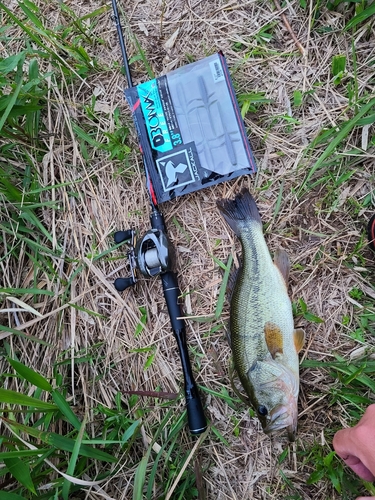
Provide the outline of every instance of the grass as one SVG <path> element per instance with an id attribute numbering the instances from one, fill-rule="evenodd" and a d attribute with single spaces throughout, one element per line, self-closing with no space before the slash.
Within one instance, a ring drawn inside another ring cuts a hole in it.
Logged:
<path id="1" fill-rule="evenodd" d="M 3 428 L 7 429 L 10 434 L 1 438 L 3 450 L 0 455 L 5 467 L 0 471 L 3 481 L 2 488 L 13 484 L 11 498 L 50 498 L 54 497 L 69 498 L 69 493 L 80 489 L 79 483 L 83 473 L 90 475 L 90 470 L 95 471 L 94 462 L 102 462 L 100 478 L 111 477 L 111 464 L 118 462 L 113 453 L 114 446 L 126 449 L 129 440 L 134 439 L 139 428 L 139 422 L 128 421 L 121 437 L 122 426 L 118 426 L 115 432 L 109 438 L 98 431 L 94 440 L 86 432 L 88 414 L 79 419 L 69 404 L 65 387 L 57 385 L 57 381 L 62 379 L 56 371 L 56 378 L 52 383 L 43 376 L 17 360 L 8 357 L 9 371 L 2 374 L 2 386 L 7 387 L 10 377 L 19 387 L 18 392 L 8 389 L 0 389 L 0 400 L 2 404 L 1 417 Z M 37 493 L 38 488 L 42 492 L 45 481 L 50 479 L 52 468 L 57 474 L 46 495 Z M 6 351 L 10 351 L 10 345 L 5 341 L 4 346 Z M 52 432 L 52 428 L 59 428 L 61 432 Z M 91 481 L 85 480 L 86 485 L 90 485 Z M 18 421 L 21 415 L 23 423 Z M 8 488 L 1 490 L 5 493 Z"/>
<path id="2" fill-rule="evenodd" d="M 322 369 L 328 372 L 333 382 L 327 388 L 327 397 L 328 409 L 338 407 L 345 411 L 347 425 L 354 425 L 360 419 L 366 408 L 373 401 L 371 396 L 374 392 L 375 386 L 372 377 L 375 368 L 374 361 L 368 356 L 350 361 L 345 360 L 337 356 L 338 360 L 322 362 L 311 360 L 305 360 L 302 365 L 304 368 Z M 342 462 L 336 457 L 334 451 L 330 450 L 328 446 L 316 443 L 308 452 L 306 461 L 314 460 L 315 466 L 313 471 L 308 479 L 306 484 L 315 484 L 325 479 L 330 481 L 337 492 L 345 498 L 353 498 L 361 491 L 365 494 L 374 494 L 373 486 L 360 479 L 350 472 L 344 469 Z M 334 429 L 326 430 L 325 437 L 332 440 Z M 306 456 L 305 451 L 301 456 Z"/>
<path id="3" fill-rule="evenodd" d="M 147 196 L 133 123 L 122 94 L 121 56 L 109 8 L 93 0 L 81 6 L 26 0 L 0 4 L 0 111 L 0 482 L 0 495 L 4 500 L 73 498 L 194 499 L 214 498 L 295 499 L 353 499 L 360 494 L 373 494 L 373 488 L 350 473 L 332 451 L 331 440 L 337 428 L 355 424 L 374 397 L 375 302 L 373 256 L 367 248 L 365 226 L 374 209 L 374 192 L 375 102 L 373 96 L 375 52 L 369 42 L 374 24 L 374 3 L 367 2 L 317 1 L 281 5 L 307 54 L 302 59 L 271 2 L 260 0 L 245 8 L 217 2 L 214 9 L 201 2 L 192 12 L 175 1 L 158 10 L 152 2 L 142 2 L 136 11 L 127 11 L 126 35 L 133 78 L 137 82 L 220 49 L 226 54 L 242 113 L 259 167 L 258 175 L 181 198 L 162 207 L 177 254 L 182 296 L 187 317 L 190 356 L 210 423 L 209 430 L 196 440 L 187 433 L 183 398 L 181 369 L 158 281 L 139 281 L 136 288 L 120 296 L 113 288 L 114 278 L 127 274 L 125 249 L 114 245 L 112 232 L 134 226 L 140 234 L 149 229 Z M 261 431 L 254 414 L 232 392 L 229 378 L 230 354 L 225 332 L 229 312 L 225 292 L 232 266 L 238 264 L 239 246 L 218 216 L 214 199 L 234 193 L 246 184 L 255 192 L 271 250 L 283 245 L 292 258 L 290 285 L 296 324 L 307 331 L 307 343 L 302 354 L 299 435 L 293 446 L 278 438 L 271 441 Z"/>

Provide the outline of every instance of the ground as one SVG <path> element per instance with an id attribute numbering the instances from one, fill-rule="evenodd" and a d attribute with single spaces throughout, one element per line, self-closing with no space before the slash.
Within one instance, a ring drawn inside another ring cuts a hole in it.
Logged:
<path id="1" fill-rule="evenodd" d="M 372 380 L 375 324 L 374 256 L 367 245 L 366 225 L 374 211 L 374 157 L 375 133 L 373 2 L 288 1 L 279 6 L 269 0 L 196 2 L 178 0 L 119 3 L 134 84 L 222 50 L 225 55 L 258 168 L 256 175 L 243 177 L 164 203 L 161 208 L 177 255 L 177 268 L 187 326 L 189 353 L 210 426 L 198 439 L 190 436 L 185 424 L 182 371 L 158 279 L 140 279 L 135 287 L 120 294 L 113 287 L 114 278 L 127 275 L 126 247 L 114 248 L 113 231 L 135 227 L 140 235 L 149 229 L 149 207 L 143 167 L 131 114 L 122 96 L 126 83 L 116 29 L 109 4 L 93 1 L 63 3 L 38 0 L 19 4 L 1 4 L 1 57 L 5 59 L 29 50 L 18 70 L 1 67 L 2 111 L 13 104 L 3 100 L 16 91 L 14 82 L 32 83 L 19 94 L 17 104 L 27 108 L 0 120 L 0 211 L 1 236 L 0 359 L 2 388 L 58 405 L 35 413 L 17 410 L 39 406 L 23 399 L 18 407 L 2 393 L 1 452 L 48 446 L 56 471 L 38 457 L 18 457 L 28 470 L 38 493 L 35 497 L 29 482 L 10 472 L 10 458 L 0 455 L 0 489 L 27 498 L 164 499 L 350 499 L 372 490 L 344 468 L 332 452 L 331 440 L 336 429 L 354 424 L 375 394 Z M 271 253 L 280 246 L 288 252 L 292 264 L 289 287 L 297 326 L 306 329 L 306 342 L 301 354 L 298 437 L 291 445 L 284 436 L 265 437 L 254 414 L 233 392 L 229 378 L 231 354 L 226 335 L 230 307 L 219 292 L 230 254 L 238 264 L 240 245 L 216 209 L 216 199 L 233 195 L 247 186 L 256 198 Z M 114 463 L 81 457 L 75 464 L 72 451 L 55 441 L 57 435 L 83 440 L 115 457 Z M 47 438 L 16 426 L 13 422 L 51 433 Z M 38 63 L 40 82 L 36 84 L 30 72 L 31 60 Z M 75 485 L 63 480 L 62 471 L 85 482 Z M 49 388 L 21 366 L 35 371 L 51 384 Z M 27 109 L 34 102 L 40 109 Z"/>

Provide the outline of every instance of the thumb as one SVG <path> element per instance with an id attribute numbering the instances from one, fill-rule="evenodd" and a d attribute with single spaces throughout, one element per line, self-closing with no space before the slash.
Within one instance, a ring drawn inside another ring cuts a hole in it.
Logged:
<path id="1" fill-rule="evenodd" d="M 339 430 L 335 435 L 333 441 L 333 446 L 338 456 L 340 456 L 347 465 L 360 477 L 366 481 L 374 481 L 375 478 L 371 471 L 364 465 L 358 455 L 358 443 L 355 442 L 352 428 Z"/>

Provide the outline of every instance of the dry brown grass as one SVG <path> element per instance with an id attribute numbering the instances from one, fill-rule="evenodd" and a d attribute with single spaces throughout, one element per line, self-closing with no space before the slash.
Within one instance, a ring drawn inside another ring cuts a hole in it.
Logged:
<path id="1" fill-rule="evenodd" d="M 287 2 L 284 11 L 306 54 L 301 56 L 272 2 L 264 0 L 212 1 L 149 0 L 123 4 L 131 31 L 136 35 L 155 74 L 163 73 L 218 50 L 224 51 L 238 93 L 261 91 L 273 102 L 262 106 L 256 114 L 248 114 L 245 121 L 259 170 L 253 178 L 244 178 L 181 198 L 162 206 L 171 239 L 177 250 L 180 287 L 185 298 L 185 310 L 189 315 L 208 316 L 214 312 L 222 276 L 211 255 L 224 261 L 239 246 L 218 213 L 214 201 L 219 197 L 232 195 L 245 185 L 255 192 L 262 217 L 267 226 L 267 240 L 271 249 L 281 246 L 287 250 L 295 267 L 290 276 L 290 292 L 294 302 L 302 297 L 311 312 L 325 320 L 321 325 L 299 320 L 308 335 L 302 358 L 330 359 L 334 353 L 347 357 L 360 345 L 349 337 L 358 310 L 348 294 L 353 287 L 375 295 L 362 269 L 373 265 L 372 256 L 364 249 L 361 263 L 350 255 L 359 240 L 372 210 L 361 209 L 353 218 L 352 203 L 361 203 L 374 187 L 374 147 L 367 148 L 350 179 L 333 191 L 323 183 L 297 197 L 297 191 L 310 167 L 326 146 L 320 144 L 304 158 L 305 149 L 323 128 L 348 120 L 346 86 L 333 86 L 330 71 L 332 56 L 344 53 L 352 64 L 351 34 L 343 32 L 346 11 L 330 12 L 322 5 L 320 17 L 314 20 L 316 2 L 310 1 L 304 11 L 297 2 Z M 50 343 L 47 347 L 12 334 L 0 333 L 23 363 L 51 377 L 54 363 L 100 343 L 93 364 L 78 364 L 71 372 L 71 394 L 79 414 L 87 411 L 94 430 L 93 403 L 113 407 L 115 393 L 134 390 L 179 392 L 182 382 L 181 369 L 159 282 L 140 279 L 136 287 L 120 295 L 113 288 L 113 279 L 126 273 L 125 260 L 91 259 L 111 247 L 113 230 L 135 226 L 141 233 L 148 229 L 148 205 L 142 167 L 131 117 L 122 96 L 124 77 L 112 67 L 121 60 L 115 28 L 106 13 L 93 33 L 105 42 L 86 48 L 103 69 L 84 81 L 51 89 L 50 105 L 45 117 L 46 129 L 55 136 L 47 140 L 50 152 L 37 167 L 44 185 L 80 180 L 76 187 L 58 188 L 53 196 L 60 204 L 60 211 L 43 210 L 44 224 L 64 248 L 64 256 L 53 263 L 59 278 L 50 283 L 47 272 L 38 274 L 38 286 L 55 291 L 55 296 L 33 305 L 42 315 L 41 319 L 26 313 L 0 315 L 1 322 Z M 203 393 L 207 416 L 230 445 L 225 447 L 211 431 L 199 447 L 207 499 L 282 499 L 288 494 L 299 494 L 304 500 L 341 498 L 327 481 L 308 487 L 305 482 L 315 466 L 297 453 L 325 440 L 325 429 L 346 424 L 338 406 L 328 409 L 331 378 L 324 372 L 305 369 L 301 374 L 299 434 L 281 467 L 276 460 L 286 444 L 284 440 L 267 438 L 243 404 L 235 412 L 222 399 Z M 221 319 L 223 328 L 211 333 L 212 324 L 187 321 L 189 344 L 200 357 L 192 355 L 197 383 L 218 392 L 224 387 L 231 393 L 228 371 L 231 354 L 223 332 L 229 313 L 227 305 Z M 98 151 L 90 151 L 92 161 L 86 161 L 69 123 L 72 118 L 79 123 L 87 119 L 85 109 L 95 91 L 101 92 L 97 100 L 97 139 L 105 142 L 104 133 L 116 129 L 111 112 L 117 105 L 132 131 L 127 168 Z M 143 453 L 141 444 L 109 483 L 87 492 L 86 498 L 131 499 L 135 467 Z M 375 42 L 360 28 L 355 37 L 359 95 L 372 91 L 373 69 L 368 63 L 375 58 Z M 19 262 L 1 261 L 3 286 L 27 288 L 33 281 L 33 262 L 24 254 Z M 138 407 L 153 408 L 144 415 L 142 446 L 146 447 L 165 411 L 150 400 L 139 400 Z M 94 10 L 101 3 L 90 0 L 68 3 L 79 17 Z M 65 22 L 56 5 L 41 2 L 52 26 Z M 298 109 L 291 104 L 294 90 L 314 91 Z M 262 44 L 256 36 L 267 23 L 274 23 L 271 42 Z M 157 355 L 147 371 L 144 367 L 148 354 L 131 352 L 142 347 L 154 347 Z M 139 306 L 147 307 L 147 324 L 138 337 L 133 336 L 140 317 Z M 132 67 L 135 83 L 145 79 L 145 70 L 138 61 Z M 361 130 L 350 136 L 345 149 L 361 145 Z M 186 432 L 181 435 L 181 447 L 192 448 L 195 442 Z M 69 306 L 73 303 L 102 315 L 96 318 Z M 279 467 L 296 489 L 292 493 L 279 473 Z M 280 116 L 291 115 L 299 121 L 289 126 Z M 70 281 L 70 290 L 65 304 L 60 299 Z M 183 411 L 182 399 L 174 405 L 176 414 Z M 283 193 L 278 213 L 274 216 L 280 189 Z M 129 40 L 129 56 L 137 52 Z M 246 55 L 257 46 L 259 51 L 250 58 Z M 343 316 L 350 317 L 349 325 L 343 327 Z M 193 454 L 187 466 L 193 468 L 195 459 Z M 239 436 L 232 431 L 238 420 Z M 183 231 L 173 222 L 176 218 Z"/>

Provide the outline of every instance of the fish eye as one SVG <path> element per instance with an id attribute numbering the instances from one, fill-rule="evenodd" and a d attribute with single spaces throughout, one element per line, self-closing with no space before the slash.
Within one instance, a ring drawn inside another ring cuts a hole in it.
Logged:
<path id="1" fill-rule="evenodd" d="M 262 416 L 266 416 L 268 414 L 268 410 L 267 409 L 264 405 L 260 405 L 257 410 L 258 414 Z"/>

